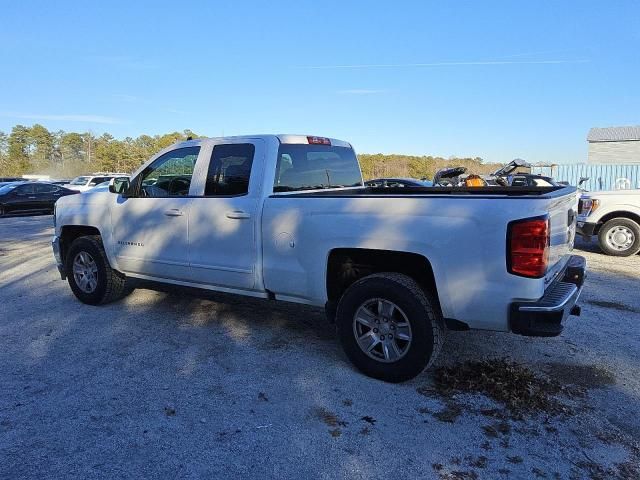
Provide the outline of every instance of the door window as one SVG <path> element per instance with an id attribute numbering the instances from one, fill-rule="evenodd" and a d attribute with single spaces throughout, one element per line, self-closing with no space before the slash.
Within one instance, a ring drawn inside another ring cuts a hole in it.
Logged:
<path id="1" fill-rule="evenodd" d="M 217 145 L 214 147 L 208 170 L 205 191 L 205 196 L 237 196 L 246 195 L 248 192 L 252 164 L 255 152 L 255 145 L 248 143 L 242 144 L 227 144 Z"/>
<path id="2" fill-rule="evenodd" d="M 34 185 L 32 184 L 28 184 L 26 185 L 22 185 L 16 188 L 15 190 L 15 194 L 20 195 L 30 195 L 34 194 Z"/>
<path id="3" fill-rule="evenodd" d="M 188 195 L 194 169 L 200 148 L 199 146 L 181 148 L 170 151 L 158 158 L 142 172 L 139 182 L 139 196 L 160 198 L 165 197 L 179 197 Z"/>
<path id="4" fill-rule="evenodd" d="M 36 184 L 35 187 L 35 193 L 40 194 L 53 193 L 56 189 L 53 185 L 41 184 Z"/>

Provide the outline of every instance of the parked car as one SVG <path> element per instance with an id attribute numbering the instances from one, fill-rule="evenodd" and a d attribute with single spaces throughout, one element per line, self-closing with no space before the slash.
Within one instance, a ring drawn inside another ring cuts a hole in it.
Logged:
<path id="1" fill-rule="evenodd" d="M 365 186 L 372 187 L 385 187 L 389 188 L 402 187 L 429 187 L 434 186 L 432 182 L 428 180 L 422 180 L 411 178 L 381 178 L 377 179 L 369 180 L 365 182 Z"/>
<path id="2" fill-rule="evenodd" d="M 605 254 L 616 256 L 630 256 L 640 252 L 640 190 L 623 190 L 592 192 L 583 194 L 579 202 L 579 210 L 577 232 L 587 239 L 597 235 L 599 246 Z"/>
<path id="3" fill-rule="evenodd" d="M 39 212 L 53 212 L 56 201 L 62 197 L 79 193 L 47 182 L 27 182 L 23 181 L 10 183 L 0 187 L 0 216 L 16 213 Z"/>
<path id="4" fill-rule="evenodd" d="M 110 186 L 114 181 L 118 185 L 124 182 L 128 182 L 130 178 L 126 177 L 114 177 L 112 180 L 106 181 L 99 184 L 86 191 L 81 193 L 93 192 L 98 191 L 108 191 Z"/>
<path id="5" fill-rule="evenodd" d="M 437 188 L 375 189 L 364 187 L 356 155 L 349 143 L 334 139 L 293 135 L 264 135 L 185 141 L 162 150 L 133 173 L 130 182 L 110 185 L 109 191 L 96 191 L 60 199 L 56 208 L 52 246 L 59 271 L 79 301 L 93 305 L 108 303 L 125 295 L 136 279 L 325 307 L 329 318 L 337 323 L 338 335 L 348 358 L 367 375 L 395 383 L 418 375 L 439 353 L 447 328 L 459 330 L 476 329 L 507 331 L 530 336 L 552 336 L 560 334 L 568 314 L 580 314 L 576 302 L 584 281 L 585 259 L 572 254 L 578 193 L 575 187 L 546 187 L 514 192 L 511 187 L 477 188 Z"/>
<path id="6" fill-rule="evenodd" d="M 110 181 L 112 178 L 120 176 L 126 176 L 128 174 L 114 173 L 112 174 L 106 174 L 86 175 L 77 177 L 67 184 L 64 185 L 65 188 L 82 192 L 86 191 L 101 183 Z"/>
<path id="7" fill-rule="evenodd" d="M 19 177 L 0 177 L 0 182 L 12 182 L 19 181 L 23 181 L 26 179 Z"/>

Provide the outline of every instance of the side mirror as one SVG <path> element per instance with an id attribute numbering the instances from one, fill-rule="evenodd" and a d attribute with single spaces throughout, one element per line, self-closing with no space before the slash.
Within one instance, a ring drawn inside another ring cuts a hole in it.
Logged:
<path id="1" fill-rule="evenodd" d="M 130 182 L 128 177 L 118 177 L 112 178 L 109 182 L 109 191 L 112 193 L 121 194 L 125 192 L 129 188 Z"/>

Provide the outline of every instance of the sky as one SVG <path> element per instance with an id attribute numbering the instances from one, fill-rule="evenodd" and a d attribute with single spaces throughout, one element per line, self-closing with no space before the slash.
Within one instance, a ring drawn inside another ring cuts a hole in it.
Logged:
<path id="1" fill-rule="evenodd" d="M 321 1 L 79 2 L 22 1 L 0 3 L 0 130 L 8 133 L 13 125 L 39 123 L 52 130 L 108 132 L 118 138 L 190 129 L 205 136 L 265 133 L 299 133 L 333 137 L 350 141 L 358 153 L 394 153 L 415 155 L 472 156 L 499 163 L 520 157 L 532 162 L 586 162 L 588 129 L 601 126 L 640 125 L 640 1 L 597 1 Z"/>

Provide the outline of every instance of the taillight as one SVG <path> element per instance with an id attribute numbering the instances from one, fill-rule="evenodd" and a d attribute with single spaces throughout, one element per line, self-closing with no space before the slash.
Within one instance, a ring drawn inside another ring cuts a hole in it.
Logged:
<path id="1" fill-rule="evenodd" d="M 549 260 L 550 229 L 548 218 L 535 218 L 516 221 L 509 224 L 507 237 L 508 251 L 508 271 L 513 274 L 533 278 L 542 278 L 546 273 Z"/>
<path id="2" fill-rule="evenodd" d="M 329 138 L 320 137 L 312 136 L 308 136 L 307 139 L 309 144 L 320 145 L 331 145 L 331 142 Z"/>

